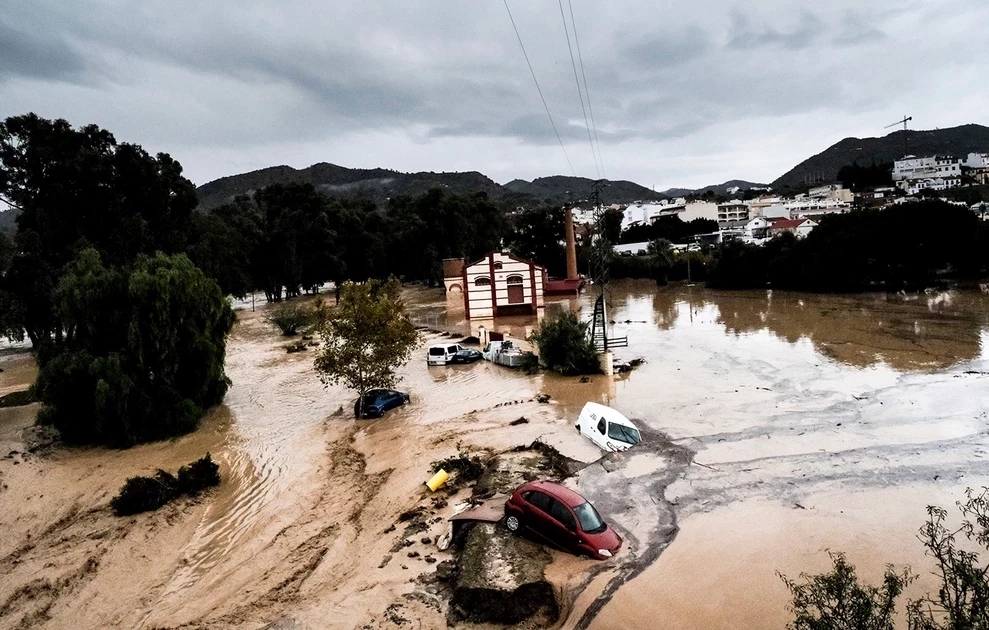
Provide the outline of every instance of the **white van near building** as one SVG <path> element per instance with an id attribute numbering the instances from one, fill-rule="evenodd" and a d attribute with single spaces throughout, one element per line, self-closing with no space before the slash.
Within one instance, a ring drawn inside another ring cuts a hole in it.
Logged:
<path id="1" fill-rule="evenodd" d="M 434 344 L 429 347 L 427 353 L 427 365 L 446 365 L 451 362 L 456 353 L 465 349 L 459 344 Z"/>

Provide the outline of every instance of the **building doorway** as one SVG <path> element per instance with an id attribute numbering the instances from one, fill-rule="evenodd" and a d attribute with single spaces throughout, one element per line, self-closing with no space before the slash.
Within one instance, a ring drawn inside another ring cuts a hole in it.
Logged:
<path id="1" fill-rule="evenodd" d="M 525 302 L 524 294 L 523 279 L 521 275 L 512 275 L 507 278 L 508 302 L 510 305 L 515 304 L 521 304 Z"/>

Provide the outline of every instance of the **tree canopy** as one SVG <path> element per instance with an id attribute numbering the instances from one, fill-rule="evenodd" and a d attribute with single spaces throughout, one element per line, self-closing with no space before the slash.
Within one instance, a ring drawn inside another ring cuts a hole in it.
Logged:
<path id="1" fill-rule="evenodd" d="M 340 383 L 356 391 L 362 404 L 365 393 L 374 388 L 392 387 L 398 380 L 397 369 L 408 361 L 421 337 L 404 313 L 404 305 L 399 295 L 400 285 L 393 277 L 387 281 L 371 280 L 361 283 L 348 282 L 342 286 L 339 304 L 327 316 L 319 329 L 323 344 L 315 361 L 314 366 L 324 384 Z"/>
<path id="2" fill-rule="evenodd" d="M 120 447 L 188 432 L 195 428 L 206 409 L 221 402 L 229 383 L 224 371 L 225 343 L 235 317 L 220 289 L 183 255 L 140 256 L 131 267 L 105 267 L 97 250 L 88 247 L 69 263 L 53 294 L 53 302 L 66 331 L 58 352 L 43 362 L 36 389 L 43 406 L 38 421 L 54 425 L 68 442 L 81 443 L 103 443 Z"/>
<path id="3" fill-rule="evenodd" d="M 84 248 L 94 248 L 107 265 L 131 264 L 138 255 L 157 252 L 176 253 L 185 247 L 191 214 L 197 203 L 195 187 L 181 175 L 181 166 L 164 152 L 152 157 L 137 145 L 118 143 L 110 132 L 91 125 L 75 129 L 64 120 L 46 120 L 33 114 L 11 117 L 0 123 L 0 200 L 19 210 L 15 252 L 2 279 L 0 306 L 5 308 L 0 318 L 8 331 L 25 330 L 35 346 L 60 339 L 65 328 L 57 316 L 53 294 L 65 266 Z"/>

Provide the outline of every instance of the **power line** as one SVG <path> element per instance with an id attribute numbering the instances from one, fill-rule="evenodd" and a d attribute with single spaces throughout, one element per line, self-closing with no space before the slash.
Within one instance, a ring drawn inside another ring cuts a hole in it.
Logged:
<path id="1" fill-rule="evenodd" d="M 586 109 L 584 105 L 584 100 L 581 89 L 576 67 L 576 62 L 573 53 L 573 49 L 571 45 L 569 32 L 562 4 L 562 0 L 558 0 L 558 2 L 564 27 L 576 85 L 583 115 L 588 138 L 592 153 L 592 158 L 598 178 L 602 177 L 600 171 L 595 153 L 594 142 L 591 135 L 591 130 Z M 573 23 L 573 17 L 571 12 L 571 20 Z"/>
<path id="2" fill-rule="evenodd" d="M 542 92 L 521 38 L 519 31 L 510 10 L 507 0 L 503 0 L 517 37 L 519 43 L 531 74 L 543 105 L 562 150 L 572 173 L 576 178 L 576 173 L 571 162 L 566 150 Z"/>
<path id="3" fill-rule="evenodd" d="M 574 38 L 576 44 L 578 55 L 584 86 L 584 92 L 587 102 L 587 106 L 590 116 L 591 127 L 593 131 L 594 140 L 597 145 L 597 155 L 600 162 L 601 175 L 605 176 L 605 169 L 599 141 L 592 109 L 589 91 L 587 84 L 579 41 L 572 6 L 572 0 L 568 0 L 571 17 L 571 24 L 573 28 Z"/>

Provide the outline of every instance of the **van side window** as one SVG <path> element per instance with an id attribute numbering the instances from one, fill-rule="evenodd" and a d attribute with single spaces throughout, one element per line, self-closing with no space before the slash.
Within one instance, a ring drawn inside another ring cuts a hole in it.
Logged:
<path id="1" fill-rule="evenodd" d="M 446 349 L 448 353 L 455 354 L 458 350 L 458 346 L 450 346 Z"/>
<path id="2" fill-rule="evenodd" d="M 565 526 L 569 531 L 576 531 L 576 522 L 571 512 L 562 504 L 555 500 L 551 499 L 549 514 L 554 518 Z"/>
<path id="3" fill-rule="evenodd" d="M 604 418 L 602 417 L 598 424 L 598 430 L 602 435 L 606 433 L 606 422 Z"/>
<path id="4" fill-rule="evenodd" d="M 549 496 L 542 493 L 533 491 L 529 499 L 530 503 L 544 512 L 549 514 L 550 504 L 552 500 Z"/>

